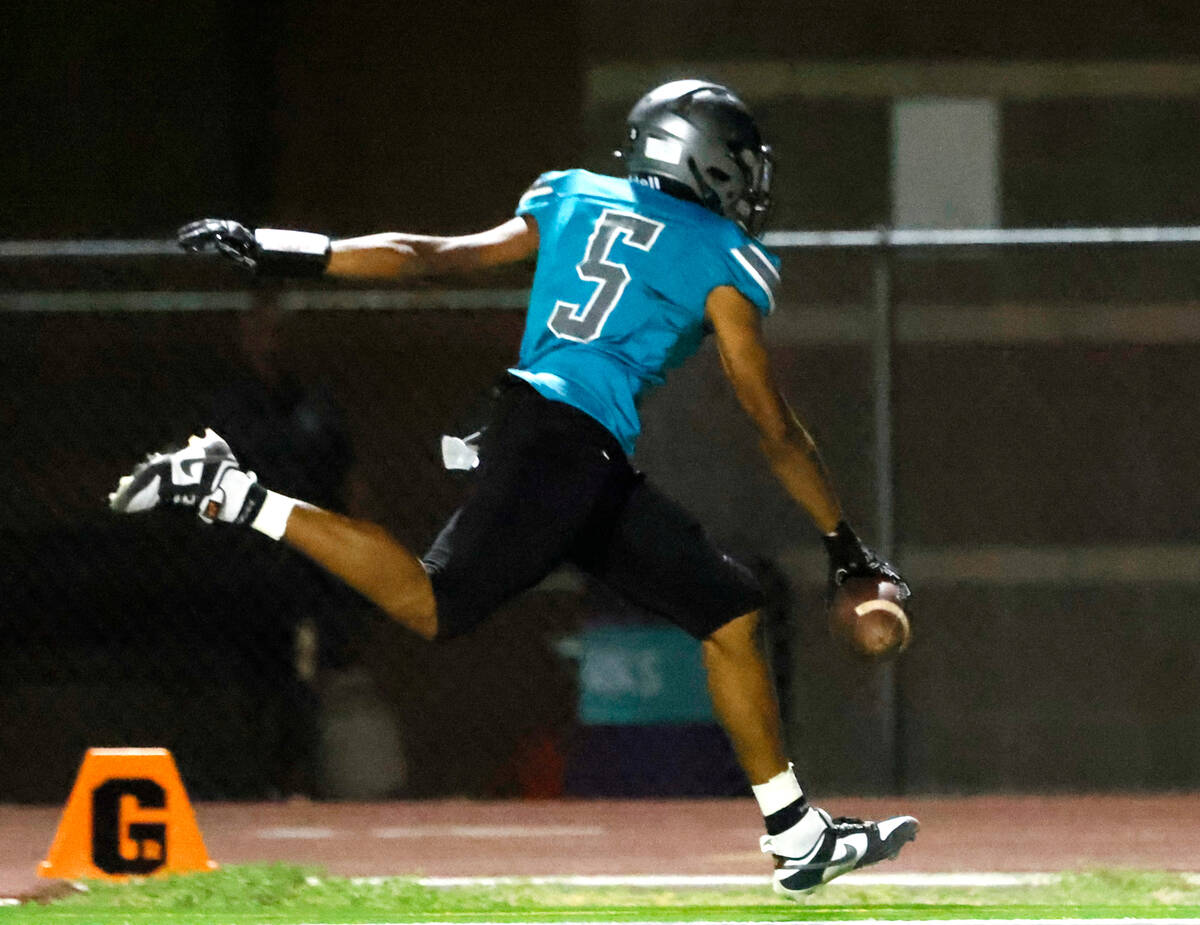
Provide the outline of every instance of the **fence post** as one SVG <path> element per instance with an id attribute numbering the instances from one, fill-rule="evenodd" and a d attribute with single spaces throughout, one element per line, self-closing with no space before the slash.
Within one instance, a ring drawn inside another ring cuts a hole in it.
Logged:
<path id="1" fill-rule="evenodd" d="M 894 366 L 895 320 L 892 229 L 880 227 L 872 265 L 873 328 L 872 337 L 873 420 L 875 468 L 876 542 L 879 553 L 890 560 L 895 557 L 895 500 L 893 378 Z M 881 713 L 881 733 L 885 738 L 883 753 L 891 756 L 890 783 L 895 792 L 903 792 L 905 785 L 902 726 L 903 722 L 899 691 L 899 675 L 893 661 L 879 667 L 878 687 Z"/>
<path id="2" fill-rule="evenodd" d="M 895 528 L 894 524 L 893 411 L 893 370 L 894 320 L 891 229 L 881 227 L 873 261 L 873 325 L 872 348 L 873 413 L 875 451 L 876 525 L 875 543 L 881 555 L 888 559 L 894 555 Z"/>

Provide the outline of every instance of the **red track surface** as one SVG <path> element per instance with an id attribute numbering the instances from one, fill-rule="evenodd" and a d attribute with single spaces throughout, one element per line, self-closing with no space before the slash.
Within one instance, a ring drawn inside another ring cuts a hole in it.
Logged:
<path id="1" fill-rule="evenodd" d="M 756 850 L 761 821 L 751 800 L 478 802 L 454 801 L 362 803 L 199 804 L 195 811 L 211 857 L 224 864 L 277 861 L 319 865 L 334 873 L 365 876 L 417 874 L 455 876 L 572 874 L 768 874 L 767 860 Z M 1144 796 L 1013 797 L 834 799 L 821 801 L 833 813 L 874 818 L 903 812 L 915 814 L 923 824 L 919 837 L 887 871 L 1047 871 L 1104 866 L 1200 871 L 1200 794 Z M 35 874 L 56 830 L 60 808 L 0 806 L 0 896 L 30 895 L 50 885 Z"/>

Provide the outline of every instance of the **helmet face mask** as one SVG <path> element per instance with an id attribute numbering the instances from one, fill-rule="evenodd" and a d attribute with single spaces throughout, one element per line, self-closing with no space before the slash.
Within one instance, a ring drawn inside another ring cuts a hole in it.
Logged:
<path id="1" fill-rule="evenodd" d="M 679 191 L 679 184 L 701 205 L 737 223 L 752 236 L 760 234 L 769 206 L 773 164 L 770 149 L 762 143 L 757 126 L 742 101 L 724 86 L 696 80 L 681 80 L 659 86 L 642 97 L 629 112 L 627 142 L 621 153 L 630 176 L 666 179 L 668 191 Z"/>

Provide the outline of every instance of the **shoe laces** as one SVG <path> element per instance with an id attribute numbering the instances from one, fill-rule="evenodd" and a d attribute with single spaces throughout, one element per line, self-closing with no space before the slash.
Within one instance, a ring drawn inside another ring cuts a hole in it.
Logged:
<path id="1" fill-rule="evenodd" d="M 835 832 L 841 834 L 847 834 L 867 829 L 876 824 L 856 817 L 841 816 L 833 817 L 829 822 L 829 828 Z"/>

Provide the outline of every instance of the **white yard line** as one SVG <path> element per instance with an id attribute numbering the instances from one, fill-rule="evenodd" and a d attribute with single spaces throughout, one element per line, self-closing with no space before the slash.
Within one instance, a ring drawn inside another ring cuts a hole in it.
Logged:
<path id="1" fill-rule="evenodd" d="M 258 829 L 255 834 L 257 838 L 267 840 L 316 840 L 332 838 L 335 833 L 333 829 L 325 827 L 282 826 Z"/>
<path id="2" fill-rule="evenodd" d="M 608 830 L 600 826 L 542 825 L 497 825 L 493 826 L 471 825 L 413 825 L 378 827 L 369 831 L 369 836 L 381 840 L 429 838 L 493 839 L 536 838 L 572 838 L 604 836 Z M 278 826 L 256 829 L 255 837 L 265 840 L 316 840 L 336 838 L 361 837 L 361 831 L 317 826 Z"/>
<path id="3" fill-rule="evenodd" d="M 887 919 L 888 923 L 903 922 L 909 925 L 977 925 L 981 922 L 988 922 L 994 925 L 1181 925 L 1200 921 L 1194 918 L 1026 918 L 982 919 L 915 919 Z M 699 920 L 693 919 L 638 921 L 626 921 L 608 918 L 600 920 L 568 920 L 546 919 L 554 925 L 760 925 L 773 920 Z M 844 920 L 820 920 L 821 925 L 861 925 L 865 922 L 874 922 L 878 920 L 860 918 Z M 369 923 L 369 925 L 447 925 L 444 921 L 396 923 Z M 470 925 L 514 925 L 514 921 L 500 922 L 472 921 Z M 342 923 L 305 923 L 305 925 L 342 925 Z"/>
<path id="4" fill-rule="evenodd" d="M 574 875 L 519 877 L 425 877 L 417 881 L 420 885 L 430 887 L 479 887 L 509 885 L 559 885 L 589 887 L 645 887 L 649 888 L 742 886 L 755 887 L 771 884 L 771 877 L 762 875 L 697 875 L 667 874 L 663 875 Z M 845 886 L 965 887 L 990 887 L 1052 884 L 1061 879 L 1059 874 L 1033 872 L 1017 873 L 993 872 L 893 873 L 864 873 L 847 874 L 826 885 L 825 890 Z"/>
<path id="5" fill-rule="evenodd" d="M 384 827 L 373 829 L 370 834 L 379 839 L 400 839 L 434 837 L 493 839 L 553 837 L 579 837 L 600 836 L 606 834 L 606 830 L 599 826 L 544 825 L 497 825 L 493 826 L 471 825 L 418 825 Z"/>

